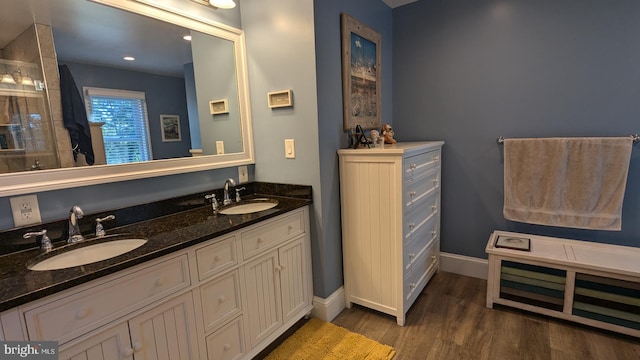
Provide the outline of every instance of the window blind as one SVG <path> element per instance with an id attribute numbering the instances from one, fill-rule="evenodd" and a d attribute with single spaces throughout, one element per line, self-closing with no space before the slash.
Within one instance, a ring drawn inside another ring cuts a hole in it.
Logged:
<path id="1" fill-rule="evenodd" d="M 121 164 L 134 162 L 147 161 L 152 159 L 146 103 L 144 92 L 129 91 L 99 88 L 84 88 L 85 100 L 89 121 L 96 122 L 104 122 L 102 129 L 107 164 Z"/>

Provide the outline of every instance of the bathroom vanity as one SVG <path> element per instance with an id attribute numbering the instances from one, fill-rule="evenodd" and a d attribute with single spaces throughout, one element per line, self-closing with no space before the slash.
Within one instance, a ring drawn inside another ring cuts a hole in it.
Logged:
<path id="1" fill-rule="evenodd" d="M 406 313 L 439 267 L 439 253 L 441 153 L 442 141 L 399 143 L 383 148 L 361 149 L 343 149 L 338 151 L 340 159 L 340 181 L 342 216 L 342 236 L 346 307 L 356 303 L 395 316 L 399 325 L 404 325 Z"/>
<path id="2" fill-rule="evenodd" d="M 81 358 L 145 359 L 167 354 L 173 359 L 249 359 L 258 354 L 312 309 L 312 287 L 309 212 L 310 198 L 293 198 L 269 195 L 278 200 L 278 205 L 271 209 L 249 214 L 213 216 L 211 206 L 201 206 L 194 209 L 152 219 L 109 231 L 149 234 L 147 243 L 129 253 L 107 260 L 72 268 L 48 271 L 30 271 L 24 266 L 25 260 L 37 252 L 29 251 L 3 256 L 3 269 L 0 280 L 3 292 L 0 302 L 0 340 L 46 340 L 59 342 L 60 359 Z M 4 267 L 11 264 L 15 267 L 9 270 Z"/>

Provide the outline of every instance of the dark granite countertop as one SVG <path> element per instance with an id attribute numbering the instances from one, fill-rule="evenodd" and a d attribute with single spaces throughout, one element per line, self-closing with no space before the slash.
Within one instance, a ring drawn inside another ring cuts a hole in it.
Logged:
<path id="1" fill-rule="evenodd" d="M 214 215 L 210 206 L 204 204 L 200 201 L 202 194 L 196 194 L 191 198 L 197 200 L 189 204 L 191 209 L 175 212 L 130 223 L 119 227 L 111 228 L 105 223 L 107 234 L 129 234 L 133 237 L 144 237 L 149 240 L 140 247 L 122 255 L 106 260 L 70 268 L 48 271 L 31 271 L 27 267 L 42 251 L 36 248 L 13 252 L 0 256 L 0 312 L 17 306 L 148 261 L 237 230 L 307 205 L 311 204 L 311 186 L 286 185 L 263 183 L 253 183 L 246 187 L 249 194 L 245 199 L 267 196 L 278 200 L 278 205 L 274 208 L 254 213 L 238 215 Z M 189 203 L 189 196 L 158 202 L 166 209 L 172 209 L 170 205 L 176 202 Z M 109 237 L 105 239 L 92 239 L 70 246 L 74 247 L 91 245 L 92 241 L 109 241 Z M 5 232 L 4 237 L 13 232 L 24 233 L 30 229 L 19 229 Z M 55 248 L 61 247 L 60 242 L 55 242 Z M 148 213 L 158 214 L 154 210 Z"/>

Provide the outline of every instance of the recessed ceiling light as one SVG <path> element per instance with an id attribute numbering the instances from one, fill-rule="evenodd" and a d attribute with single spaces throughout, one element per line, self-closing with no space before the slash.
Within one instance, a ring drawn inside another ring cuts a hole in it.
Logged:
<path id="1" fill-rule="evenodd" d="M 124 60 L 129 61 L 134 61 L 135 59 L 134 57 L 130 56 L 127 56 L 123 57 Z"/>
<path id="2" fill-rule="evenodd" d="M 191 41 L 192 40 L 192 36 L 190 35 L 187 35 L 183 36 L 183 39 L 187 41 Z"/>
<path id="3" fill-rule="evenodd" d="M 234 1 L 232 0 L 209 0 L 209 3 L 213 6 L 217 8 L 226 9 L 231 9 L 235 7 L 236 5 Z"/>

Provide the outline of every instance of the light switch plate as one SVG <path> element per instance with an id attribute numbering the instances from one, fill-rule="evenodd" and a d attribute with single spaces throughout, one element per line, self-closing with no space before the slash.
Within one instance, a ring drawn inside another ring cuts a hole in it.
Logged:
<path id="1" fill-rule="evenodd" d="M 217 155 L 225 154 L 224 153 L 224 141 L 216 141 L 216 149 Z"/>
<path id="2" fill-rule="evenodd" d="M 248 173 L 248 169 L 246 165 L 244 166 L 239 166 L 238 169 L 238 174 L 239 182 L 240 184 L 245 183 L 249 181 Z"/>
<path id="3" fill-rule="evenodd" d="M 10 198 L 10 202 L 15 226 L 17 227 L 40 223 L 41 223 L 41 217 L 38 203 L 37 196 L 36 194 Z"/>
<path id="4" fill-rule="evenodd" d="M 285 157 L 288 158 L 295 158 L 295 143 L 294 139 L 285 139 Z"/>

